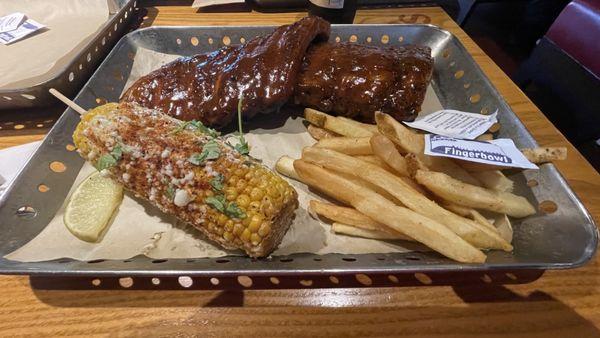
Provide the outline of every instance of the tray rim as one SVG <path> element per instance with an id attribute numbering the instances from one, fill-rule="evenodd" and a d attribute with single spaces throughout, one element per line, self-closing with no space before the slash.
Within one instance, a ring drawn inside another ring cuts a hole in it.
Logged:
<path id="1" fill-rule="evenodd" d="M 219 269 L 203 270 L 175 269 L 165 270 L 156 265 L 157 269 L 91 269 L 58 271 L 54 269 L 30 269 L 26 267 L 16 267 L 10 265 L 24 265 L 54 263 L 58 260 L 27 263 L 11 261 L 1 258 L 4 262 L 0 263 L 0 274 L 54 276 L 58 275 L 65 276 L 125 276 L 221 276 L 246 275 L 252 276 L 271 275 L 322 275 L 368 273 L 374 274 L 385 273 L 446 272 L 506 270 L 561 270 L 581 267 L 590 261 L 595 256 L 598 246 L 599 230 L 593 217 L 562 174 L 552 163 L 544 164 L 561 180 L 561 184 L 565 186 L 568 194 L 583 213 L 589 224 L 593 229 L 591 241 L 595 244 L 587 254 L 581 256 L 578 261 L 563 263 L 505 263 L 501 265 L 495 264 L 445 264 L 415 265 L 390 265 L 390 268 L 379 267 L 367 268 L 363 267 L 338 269 L 324 268 L 303 269 L 300 271 L 288 269 L 251 269 L 237 270 Z M 363 25 L 341 24 L 332 27 L 375 27 L 422 26 L 439 31 L 448 37 L 456 39 L 458 48 L 468 56 L 483 76 L 482 80 L 487 83 L 502 105 L 514 115 L 527 131 L 527 136 L 533 143 L 537 143 L 523 122 L 510 106 L 462 43 L 453 33 L 431 24 L 367 24 Z M 121 37 L 83 86 L 84 89 L 98 70 L 126 39 L 146 31 L 165 29 L 185 30 L 189 29 L 250 28 L 274 28 L 278 25 L 236 25 L 234 26 L 153 26 L 135 30 Z M 0 206 L 5 202 L 15 183 L 20 177 L 27 166 L 26 164 L 7 188 L 0 200 Z M 67 108 L 60 117 L 56 124 L 63 119 L 67 119 L 70 108 Z M 327 254 L 319 256 L 350 256 L 343 254 Z M 83 94 L 81 89 L 73 100 L 76 101 Z M 292 256 L 315 255 L 301 253 L 288 255 Z M 89 264 L 85 261 L 71 260 L 76 263 Z M 54 126 L 44 138 L 44 143 L 54 128 Z M 214 258 L 196 258 L 194 260 L 209 260 Z M 27 160 L 28 164 L 37 151 Z M 150 262 L 154 259 L 142 256 Z M 263 262 L 271 260 L 267 257 Z M 184 259 L 168 259 L 172 260 L 186 260 Z M 120 260 L 105 260 L 118 262 Z M 3 264 L 8 261 L 9 265 Z M 352 256 L 362 256 L 358 254 Z"/>
<path id="2" fill-rule="evenodd" d="M 56 71 L 55 75 L 47 79 L 30 86 L 24 87 L 5 89 L 0 88 L 0 95 L 5 96 L 27 94 L 50 85 L 58 81 L 76 64 L 76 60 L 82 59 L 86 54 L 90 52 L 103 34 L 108 29 L 120 19 L 131 8 L 132 10 L 137 7 L 137 0 L 122 0 L 122 4 L 117 11 L 109 15 L 107 19 L 93 34 L 91 39 L 62 67 Z M 0 103 L 0 112 L 5 109 L 26 109 L 46 106 L 44 103 L 31 106 L 16 106 L 8 108 L 2 108 Z M 121 38 L 130 33 L 127 33 L 114 42 L 114 46 L 108 52 L 110 53 L 121 40 Z M 90 78 L 97 69 L 97 67 L 88 72 Z M 133 16 L 129 16 L 124 22 L 129 22 Z M 85 81 L 84 86 L 89 81 Z M 79 87 L 78 94 L 81 89 Z"/>

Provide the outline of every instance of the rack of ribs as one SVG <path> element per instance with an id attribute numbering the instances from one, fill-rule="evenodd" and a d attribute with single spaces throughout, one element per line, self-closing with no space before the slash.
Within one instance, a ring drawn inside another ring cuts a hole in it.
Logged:
<path id="1" fill-rule="evenodd" d="M 329 112 L 373 123 L 375 111 L 382 111 L 401 121 L 412 121 L 418 114 L 431 78 L 433 67 L 433 61 L 429 47 L 412 45 L 397 47 L 393 46 L 379 47 L 350 43 L 319 43 L 311 46 L 303 59 L 302 68 L 295 90 L 295 103 L 325 112 Z"/>
<path id="2" fill-rule="evenodd" d="M 434 64 L 428 47 L 377 47 L 346 43 L 328 43 L 330 25 L 320 18 L 311 16 L 302 19 L 293 24 L 279 27 L 271 34 L 253 39 L 244 44 L 236 46 L 226 46 L 216 51 L 178 59 L 137 80 L 123 95 L 120 102 L 132 102 L 148 108 L 156 109 L 181 120 L 198 120 L 211 127 L 222 127 L 230 123 L 236 115 L 239 98 L 243 97 L 241 109 L 246 120 L 259 113 L 269 113 L 277 110 L 293 96 L 295 103 L 340 115 L 372 121 L 374 112 L 379 110 L 389 114 L 400 120 L 413 120 L 420 109 Z"/>
<path id="3" fill-rule="evenodd" d="M 250 118 L 259 112 L 268 113 L 279 109 L 293 94 L 295 82 L 306 50 L 313 41 L 327 40 L 330 32 L 329 23 L 318 17 L 306 17 L 293 24 L 279 27 L 269 35 L 255 38 L 242 45 L 224 47 L 216 51 L 178 59 L 137 80 L 126 92 L 121 99 L 122 102 L 134 102 L 144 107 L 156 109 L 181 120 L 197 120 L 214 127 L 226 126 L 236 116 L 239 97 L 243 97 L 242 108 L 245 118 Z"/>

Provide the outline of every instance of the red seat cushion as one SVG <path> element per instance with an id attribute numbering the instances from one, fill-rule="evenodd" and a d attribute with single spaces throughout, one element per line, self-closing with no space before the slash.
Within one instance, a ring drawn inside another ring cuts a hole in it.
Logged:
<path id="1" fill-rule="evenodd" d="M 574 0 L 566 6 L 550 28 L 546 35 L 552 41 L 583 66 L 592 72 L 596 77 L 600 77 L 600 1 L 596 0 Z"/>

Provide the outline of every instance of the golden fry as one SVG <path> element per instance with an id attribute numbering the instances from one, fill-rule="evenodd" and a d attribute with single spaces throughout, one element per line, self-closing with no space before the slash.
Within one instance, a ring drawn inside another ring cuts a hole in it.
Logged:
<path id="1" fill-rule="evenodd" d="M 308 132 L 314 139 L 319 140 L 326 138 L 339 137 L 339 134 L 329 131 L 325 129 L 312 124 L 310 124 L 306 127 Z"/>
<path id="2" fill-rule="evenodd" d="M 315 200 L 310 200 L 309 208 L 317 214 L 333 221 L 342 223 L 368 230 L 394 231 L 364 215 L 355 209 L 347 207 L 339 206 L 332 204 Z"/>
<path id="3" fill-rule="evenodd" d="M 537 148 L 529 148 L 521 149 L 521 151 L 526 158 L 531 162 L 536 164 L 540 164 L 560 160 L 567 160 L 567 147 L 539 147 Z"/>
<path id="4" fill-rule="evenodd" d="M 297 159 L 294 163 L 294 168 L 304 182 L 313 187 L 338 200 L 347 201 L 360 212 L 376 221 L 384 224 L 420 242 L 434 250 L 456 261 L 468 263 L 483 263 L 486 258 L 485 254 L 458 236 L 440 223 L 412 211 L 406 208 L 395 205 L 385 198 L 373 191 L 359 186 L 335 173 L 313 164 Z"/>
<path id="5" fill-rule="evenodd" d="M 424 145 L 424 138 L 422 134 L 418 134 L 406 127 L 389 115 L 379 112 L 375 112 L 375 118 L 379 132 L 384 135 L 401 148 L 404 153 L 423 153 Z"/>
<path id="6" fill-rule="evenodd" d="M 455 179 L 443 173 L 428 171 L 418 171 L 415 177 L 416 181 L 425 186 L 436 195 L 444 199 L 457 204 L 478 209 L 482 209 L 501 213 L 505 213 L 510 216 L 520 218 L 535 214 L 535 208 L 523 197 L 505 192 L 498 192 L 468 184 Z"/>
<path id="7" fill-rule="evenodd" d="M 372 239 L 387 240 L 413 240 L 408 237 L 398 232 L 392 233 L 382 231 L 378 230 L 372 230 L 359 228 L 354 226 L 336 222 L 334 222 L 331 227 L 332 231 L 337 234 L 341 234 L 359 237 Z"/>
<path id="8" fill-rule="evenodd" d="M 459 216 L 444 209 L 415 190 L 398 177 L 376 166 L 332 150 L 315 148 L 304 148 L 301 160 L 317 164 L 328 169 L 350 175 L 358 175 L 361 179 L 386 191 L 410 209 L 424 216 L 440 220 L 450 229 L 468 242 L 478 247 L 512 250 L 512 246 L 500 238 L 497 233 L 471 220 Z"/>
<path id="9" fill-rule="evenodd" d="M 448 210 L 453 212 L 458 215 L 471 219 L 480 224 L 499 234 L 499 233 L 495 226 L 492 224 L 482 215 L 475 209 L 459 205 L 446 201 L 441 201 L 441 206 Z"/>
<path id="10" fill-rule="evenodd" d="M 403 176 L 409 176 L 407 165 L 405 158 L 399 153 L 394 144 L 390 139 L 383 135 L 376 135 L 370 138 L 370 143 L 373 153 L 378 157 L 384 161 L 399 174 Z"/>
<path id="11" fill-rule="evenodd" d="M 478 181 L 482 183 L 483 187 L 496 191 L 503 192 L 512 192 L 514 186 L 514 182 L 506 177 L 501 171 L 497 170 L 491 170 L 487 171 L 470 172 L 470 174 L 475 177 Z"/>
<path id="12" fill-rule="evenodd" d="M 366 127 L 367 125 L 349 119 L 332 116 L 310 108 L 305 108 L 304 112 L 305 118 L 310 123 L 338 134 L 349 137 L 371 137 L 374 133 L 370 127 Z"/>
<path id="13" fill-rule="evenodd" d="M 424 135 L 416 133 L 400 123 L 390 116 L 384 113 L 376 112 L 375 117 L 379 131 L 399 147 L 405 153 L 413 153 L 426 166 L 431 170 L 436 171 L 444 172 L 453 177 L 464 182 L 475 185 L 482 185 L 464 169 L 450 159 L 442 157 L 428 156 L 424 154 Z"/>
<path id="14" fill-rule="evenodd" d="M 380 158 L 374 155 L 355 155 L 354 157 L 361 160 L 365 161 L 378 166 L 390 172 L 394 172 L 394 170 L 384 161 Z"/>
<path id="15" fill-rule="evenodd" d="M 369 142 L 371 137 L 352 138 L 348 137 L 336 137 L 334 138 L 330 138 L 322 139 L 315 144 L 314 146 L 318 148 L 325 148 L 335 150 L 339 152 L 344 153 L 350 155 L 371 155 L 372 153 L 371 147 Z"/>
<path id="16" fill-rule="evenodd" d="M 487 134 L 483 134 L 477 137 L 476 140 L 483 141 L 490 141 L 494 139 L 492 134 L 486 133 Z"/>
<path id="17" fill-rule="evenodd" d="M 499 232 L 501 237 L 510 242 L 512 242 L 513 236 L 513 229 L 509 219 L 508 219 L 507 215 L 503 214 L 497 216 L 494 224 Z"/>
<path id="18" fill-rule="evenodd" d="M 296 180 L 301 181 L 299 177 L 296 173 L 293 166 L 294 159 L 288 156 L 283 156 L 277 160 L 275 167 L 276 171 L 282 175 Z"/>

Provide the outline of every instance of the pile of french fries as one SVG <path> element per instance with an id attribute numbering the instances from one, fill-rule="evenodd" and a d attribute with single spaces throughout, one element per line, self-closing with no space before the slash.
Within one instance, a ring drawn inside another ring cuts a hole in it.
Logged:
<path id="1" fill-rule="evenodd" d="M 311 211 L 332 221 L 332 231 L 339 234 L 384 240 L 403 240 L 419 242 L 447 257 L 463 263 L 483 263 L 487 259 L 484 250 L 493 249 L 512 251 L 512 228 L 508 217 L 522 218 L 537 212 L 528 200 L 512 193 L 513 183 L 498 168 L 424 154 L 424 135 L 405 126 L 385 113 L 375 113 L 376 125 L 362 123 L 343 117 L 337 117 L 307 108 L 305 114 L 310 135 L 317 140 L 315 144 L 304 149 L 300 160 L 284 156 L 275 165 L 279 173 L 302 182 L 345 205 L 341 206 L 315 200 L 310 201 Z M 561 148 L 524 149 L 525 156 L 535 164 L 566 157 L 566 151 Z M 480 139 L 491 139 L 485 133 Z"/>

